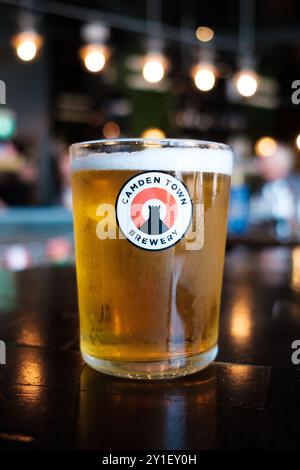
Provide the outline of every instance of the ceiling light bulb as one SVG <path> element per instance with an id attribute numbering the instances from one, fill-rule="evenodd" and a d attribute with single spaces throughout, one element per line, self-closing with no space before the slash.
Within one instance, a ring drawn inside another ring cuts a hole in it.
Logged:
<path id="1" fill-rule="evenodd" d="M 158 55 L 155 55 L 151 56 L 147 56 L 143 68 L 143 76 L 145 80 L 151 83 L 157 83 L 162 80 L 165 74 L 165 60 L 162 56 Z"/>
<path id="2" fill-rule="evenodd" d="M 254 95 L 257 89 L 258 83 L 257 77 L 255 73 L 256 72 L 254 72 L 250 70 L 246 70 L 239 72 L 236 78 L 236 86 L 238 91 L 242 96 L 246 97 L 250 97 Z"/>
<path id="3" fill-rule="evenodd" d="M 103 45 L 97 44 L 89 44 L 81 49 L 80 54 L 86 68 L 89 72 L 96 73 L 101 71 L 104 67 L 106 63 L 107 57 L 107 49 Z"/>
<path id="4" fill-rule="evenodd" d="M 194 80 L 196 87 L 200 90 L 205 92 L 210 90 L 214 87 L 216 78 L 215 79 L 215 74 L 214 67 L 210 64 L 199 64 L 194 70 L 193 77 L 194 75 Z"/>
<path id="5" fill-rule="evenodd" d="M 13 40 L 13 45 L 20 60 L 27 62 L 31 61 L 35 58 L 42 43 L 42 39 L 38 34 L 33 31 L 26 31 L 17 35 Z"/>

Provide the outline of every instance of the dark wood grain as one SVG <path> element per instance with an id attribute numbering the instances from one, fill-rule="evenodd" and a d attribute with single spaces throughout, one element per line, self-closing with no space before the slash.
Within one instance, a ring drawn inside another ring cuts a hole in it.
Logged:
<path id="1" fill-rule="evenodd" d="M 220 328 L 220 351 L 217 362 L 204 371 L 188 378 L 150 383 L 117 379 L 96 372 L 83 364 L 78 348 L 78 326 L 75 273 L 73 268 L 40 268 L 12 274 L 1 273 L 0 300 L 0 339 L 7 341 L 7 365 L 0 365 L 0 449 L 242 449 L 299 448 L 298 424 L 300 417 L 300 370 L 291 361 L 291 344 L 294 339 L 300 339 L 300 273 L 299 258 L 290 248 L 274 248 L 255 250 L 239 247 L 228 252 L 226 259 Z"/>

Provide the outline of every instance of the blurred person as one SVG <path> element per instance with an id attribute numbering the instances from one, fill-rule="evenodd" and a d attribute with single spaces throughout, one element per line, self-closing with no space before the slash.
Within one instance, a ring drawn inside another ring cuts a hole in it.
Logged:
<path id="1" fill-rule="evenodd" d="M 265 182 L 259 191 L 251 199 L 251 221 L 254 223 L 272 223 L 275 227 L 275 234 L 280 239 L 288 239 L 292 237 L 299 237 L 299 227 L 300 185 L 299 177 L 294 170 L 294 154 L 291 148 L 283 144 L 278 144 L 273 154 L 258 160 L 257 165 L 258 170 Z"/>
<path id="2" fill-rule="evenodd" d="M 249 162 L 251 162 L 250 158 L 251 154 L 252 146 L 251 140 L 246 135 L 237 135 L 229 139 L 229 145 L 233 148 L 234 156 L 234 166 L 231 181 L 231 187 L 229 211 L 228 226 L 228 233 L 232 235 L 241 235 L 247 232 L 249 227 L 249 215 L 250 193 L 249 187 L 246 182 L 246 177 L 249 172 L 250 168 Z"/>
<path id="3" fill-rule="evenodd" d="M 70 167 L 69 158 L 69 145 L 61 142 L 57 142 L 54 146 L 53 165 L 53 176 L 52 174 L 54 180 L 53 185 L 55 189 L 54 191 L 55 193 L 53 197 L 51 203 L 62 205 L 68 209 L 72 209 L 71 181 Z"/>
<path id="4" fill-rule="evenodd" d="M 29 206 L 37 204 L 37 185 L 39 173 L 36 163 L 28 155 L 28 148 L 19 143 L 14 142 L 9 145 L 15 149 L 15 153 L 11 153 L 7 156 L 6 163 L 7 167 L 3 167 L 0 173 L 0 206 Z M 15 162 L 10 167 L 9 162 Z M 5 159 L 3 156 L 2 163 Z"/>
<path id="5" fill-rule="evenodd" d="M 282 179 L 286 179 L 290 174 L 294 166 L 294 155 L 291 149 L 286 145 L 282 144 L 278 144 L 275 149 L 274 153 L 269 156 L 259 159 L 257 163 L 260 172 L 263 177 L 266 181 L 274 181 Z"/>

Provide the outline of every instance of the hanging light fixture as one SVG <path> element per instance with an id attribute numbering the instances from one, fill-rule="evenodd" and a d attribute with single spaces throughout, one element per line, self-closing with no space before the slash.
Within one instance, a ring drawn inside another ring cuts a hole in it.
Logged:
<path id="1" fill-rule="evenodd" d="M 37 33 L 36 28 L 36 24 L 35 18 L 31 14 L 21 12 L 18 17 L 18 20 L 20 32 L 12 39 L 12 44 L 14 48 L 19 59 L 25 62 L 29 62 L 33 61 L 36 57 L 42 45 L 42 37 Z"/>
<path id="2" fill-rule="evenodd" d="M 192 69 L 192 77 L 197 88 L 201 91 L 206 92 L 211 90 L 215 86 L 216 78 L 216 69 L 214 65 L 214 56 L 215 54 L 213 49 L 209 48 L 202 48 L 199 52 L 199 61 Z"/>
<path id="3" fill-rule="evenodd" d="M 163 52 L 164 46 L 163 42 L 160 38 L 161 34 L 161 0 L 147 0 L 146 5 L 147 12 L 146 13 L 146 29 L 147 33 L 146 48 L 147 52 L 144 58 L 142 68 L 142 73 L 144 78 L 148 83 L 152 83 L 154 84 L 160 82 L 165 76 L 168 65 L 168 62 Z"/>
<path id="4" fill-rule="evenodd" d="M 244 68 L 236 74 L 235 74 L 234 78 L 237 90 L 239 94 L 245 97 L 250 97 L 254 95 L 256 93 L 258 85 L 258 79 L 257 75 L 253 69 L 249 68 Z"/>
<path id="5" fill-rule="evenodd" d="M 238 72 L 233 77 L 234 84 L 239 94 L 245 97 L 251 97 L 256 93 L 259 82 L 259 78 L 255 70 L 255 59 L 254 52 L 255 48 L 254 9 L 254 0 L 240 0 L 240 10 L 239 33 L 239 45 Z"/>
<path id="6" fill-rule="evenodd" d="M 209 91 L 214 87 L 216 78 L 214 66 L 210 63 L 200 62 L 199 64 L 195 66 L 192 73 L 196 87 L 201 91 L 205 92 Z"/>
<path id="7" fill-rule="evenodd" d="M 158 83 L 164 78 L 166 70 L 167 64 L 167 60 L 161 52 L 157 51 L 158 52 L 150 52 L 145 56 L 142 73 L 145 80 L 150 83 Z"/>
<path id="8" fill-rule="evenodd" d="M 99 72 L 103 69 L 106 63 L 107 55 L 106 48 L 100 45 L 94 44 L 90 44 L 85 46 L 81 49 L 81 57 L 87 70 L 94 73 Z"/>
<path id="9" fill-rule="evenodd" d="M 105 44 L 109 37 L 110 32 L 109 28 L 105 25 L 101 23 L 89 23 L 82 26 L 81 33 L 82 37 L 87 44 L 80 49 L 80 56 L 86 69 L 90 72 L 95 73 L 99 72 L 105 67 L 107 60 L 109 56 L 109 49 Z"/>

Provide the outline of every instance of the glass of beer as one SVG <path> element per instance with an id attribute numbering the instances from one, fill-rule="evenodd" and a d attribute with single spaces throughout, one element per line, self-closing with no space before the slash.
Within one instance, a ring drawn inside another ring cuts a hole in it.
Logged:
<path id="1" fill-rule="evenodd" d="M 154 379 L 173 378 L 197 372 L 210 364 L 218 353 L 218 329 L 227 223 L 227 215 L 232 165 L 232 151 L 227 145 L 204 141 L 173 139 L 118 139 L 78 143 L 71 146 L 71 157 L 76 259 L 80 322 L 80 342 L 83 359 L 94 369 L 116 376 L 138 379 Z"/>

